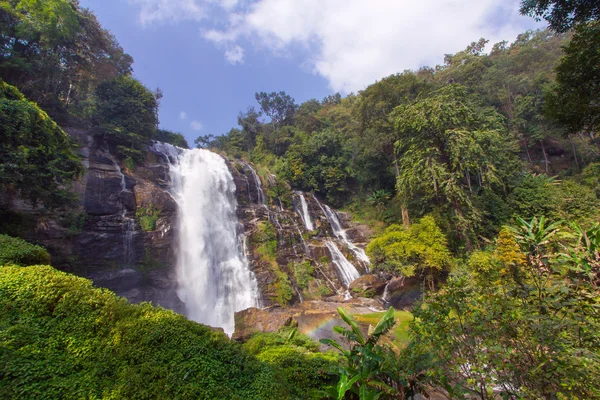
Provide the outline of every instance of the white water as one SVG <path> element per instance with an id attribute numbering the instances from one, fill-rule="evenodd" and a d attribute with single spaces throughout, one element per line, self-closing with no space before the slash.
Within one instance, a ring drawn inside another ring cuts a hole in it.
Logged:
<path id="1" fill-rule="evenodd" d="M 382 299 L 385 302 L 389 302 L 389 286 L 391 282 L 391 281 L 386 284 L 383 294 Z"/>
<path id="2" fill-rule="evenodd" d="M 356 269 L 353 264 L 351 264 L 339 249 L 336 244 L 332 241 L 327 241 L 326 244 L 330 252 L 332 259 L 332 261 L 340 273 L 340 277 L 345 286 L 349 287 L 350 283 L 361 276 Z"/>
<path id="3" fill-rule="evenodd" d="M 350 241 L 345 231 L 342 227 L 340 222 L 335 212 L 328 207 L 330 206 L 324 205 L 324 212 L 331 226 L 334 233 L 338 239 L 342 240 L 346 245 L 356 256 L 360 261 L 365 263 L 368 265 L 370 264 L 370 260 L 363 249 L 360 248 Z"/>
<path id="4" fill-rule="evenodd" d="M 183 150 L 162 143 L 153 150 L 168 155 L 170 162 L 170 172 L 172 185 L 172 194 L 179 206 L 179 249 L 177 265 L 178 297 L 184 303 L 187 317 L 198 322 L 215 327 L 221 327 L 230 337 L 234 330 L 234 312 L 260 305 L 258 287 L 254 274 L 250 271 L 246 255 L 245 238 L 237 233 L 235 186 L 232 176 L 223 158 L 216 154 L 203 149 Z"/>
<path id="5" fill-rule="evenodd" d="M 301 215 L 304 223 L 307 230 L 312 231 L 314 231 L 314 225 L 311 219 L 311 218 L 306 200 L 302 193 L 303 192 L 297 192 L 298 197 L 299 196 L 302 208 L 302 213 Z"/>
<path id="6" fill-rule="evenodd" d="M 123 225 L 125 229 L 123 234 L 124 262 L 124 266 L 130 266 L 135 262 L 134 246 L 133 248 L 134 237 L 136 233 L 135 219 L 127 216 L 127 211 L 124 205 L 121 204 L 122 211 L 121 214 Z M 130 193 L 132 191 L 126 188 L 126 183 L 125 176 L 117 162 L 113 160 L 114 161 L 121 179 L 120 183 L 121 193 L 125 192 Z"/>
<path id="7" fill-rule="evenodd" d="M 254 180 L 256 188 L 257 188 L 257 194 L 258 198 L 257 201 L 259 204 L 266 205 L 264 192 L 263 191 L 262 187 L 262 183 L 258 175 L 254 169 L 252 168 L 250 164 L 246 163 L 244 163 L 248 168 L 250 170 Z"/>

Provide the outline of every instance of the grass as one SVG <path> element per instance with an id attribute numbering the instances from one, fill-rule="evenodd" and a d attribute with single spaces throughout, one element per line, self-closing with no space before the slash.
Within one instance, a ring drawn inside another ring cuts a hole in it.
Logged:
<path id="1" fill-rule="evenodd" d="M 410 341 L 408 330 L 409 325 L 414 317 L 409 311 L 394 311 L 394 318 L 396 322 L 389 335 L 391 340 L 396 346 L 403 347 L 407 345 Z M 353 315 L 354 319 L 359 323 L 368 324 L 375 326 L 379 321 L 385 312 L 376 312 L 378 313 L 358 314 Z"/>

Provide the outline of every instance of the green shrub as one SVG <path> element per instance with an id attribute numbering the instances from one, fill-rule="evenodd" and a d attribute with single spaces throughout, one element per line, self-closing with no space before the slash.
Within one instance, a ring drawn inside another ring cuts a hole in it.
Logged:
<path id="1" fill-rule="evenodd" d="M 310 398 L 318 399 L 323 397 L 313 392 L 333 383 L 336 379 L 330 372 L 337 362 L 339 358 L 334 355 L 319 353 L 312 353 L 300 347 L 288 346 L 281 346 L 279 347 L 272 347 L 267 349 L 258 355 L 258 359 L 274 366 L 290 385 L 290 393 L 296 397 L 305 399 Z"/>
<path id="2" fill-rule="evenodd" d="M 84 212 L 72 212 L 63 217 L 61 221 L 61 224 L 68 229 L 68 235 L 75 235 L 82 232 L 85 222 L 87 218 L 87 214 Z"/>
<path id="3" fill-rule="evenodd" d="M 5 265 L 12 264 L 22 266 L 26 266 L 38 264 L 49 264 L 51 260 L 49 253 L 41 246 L 31 244 L 21 239 L 12 237 L 5 235 L 0 235 L 0 265 Z"/>
<path id="4" fill-rule="evenodd" d="M 248 354 L 238 344 L 231 342 L 222 334 L 175 313 L 149 304 L 132 305 L 105 289 L 94 289 L 91 281 L 61 272 L 47 266 L 33 266 L 28 268 L 6 267 L 0 269 L 0 384 L 0 398 L 38 399 L 42 398 L 69 399 L 93 398 L 118 399 L 282 399 L 293 398 L 289 391 L 298 392 L 297 388 L 290 387 L 272 368 Z"/>
<path id="5" fill-rule="evenodd" d="M 285 305 L 289 303 L 292 299 L 294 294 L 288 275 L 282 271 L 277 268 L 275 272 L 277 276 L 277 281 L 275 284 L 276 297 L 276 301 L 281 305 Z"/>
<path id="6" fill-rule="evenodd" d="M 311 398 L 311 392 L 334 382 L 334 376 L 329 373 L 339 360 L 339 356 L 334 353 L 319 353 L 319 344 L 307 336 L 290 327 L 283 327 L 278 332 L 260 333 L 256 334 L 242 346 L 252 354 L 257 355 L 258 359 L 274 366 L 290 385 L 291 392 L 296 398 Z"/>
<path id="7" fill-rule="evenodd" d="M 301 263 L 296 263 L 292 264 L 294 270 L 297 286 L 302 289 L 307 289 L 309 282 L 313 279 L 312 275 L 314 274 L 314 269 L 311 262 L 307 260 Z"/>
<path id="8" fill-rule="evenodd" d="M 315 352 L 319 351 L 319 344 L 308 336 L 298 332 L 296 328 L 288 327 L 282 327 L 276 332 L 267 332 L 257 333 L 244 343 L 243 347 L 252 354 L 257 355 L 267 348 L 276 346 L 291 345 L 297 347 L 301 347 L 308 351 Z"/>
<path id="9" fill-rule="evenodd" d="M 156 223 L 160 215 L 160 211 L 151 204 L 149 207 L 138 207 L 136 212 L 136 216 L 138 219 L 141 227 L 143 231 L 150 232 L 156 230 Z"/>
<path id="10" fill-rule="evenodd" d="M 591 163 L 583 170 L 580 176 L 581 183 L 595 191 L 596 196 L 600 198 L 600 163 Z"/>

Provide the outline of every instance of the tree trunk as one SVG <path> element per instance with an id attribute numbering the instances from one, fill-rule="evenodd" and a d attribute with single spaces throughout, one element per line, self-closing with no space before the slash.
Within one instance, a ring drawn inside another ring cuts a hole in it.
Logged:
<path id="1" fill-rule="evenodd" d="M 410 220 L 408 210 L 404 203 L 404 201 L 401 206 L 402 221 L 404 226 L 407 230 L 410 226 Z M 398 161 L 395 153 L 394 151 L 393 157 L 394 161 L 393 161 L 396 179 L 396 183 L 397 181 L 400 173 L 399 168 Z M 397 189 L 399 189 L 398 186 Z"/>
<path id="2" fill-rule="evenodd" d="M 575 144 L 571 136 L 570 140 L 572 147 L 573 154 L 575 163 L 576 165 L 578 170 L 581 170 L 578 160 Z"/>
<path id="3" fill-rule="evenodd" d="M 402 220 L 404 227 L 408 229 L 410 226 L 410 222 L 408 210 L 405 206 L 406 205 L 402 205 L 401 208 L 402 216 Z"/>
<path id="4" fill-rule="evenodd" d="M 529 144 L 527 143 L 526 142 L 525 147 L 526 153 L 528 160 L 531 165 L 532 161 L 529 150 Z"/>
<path id="5" fill-rule="evenodd" d="M 549 171 L 549 162 L 548 158 L 543 141 L 544 140 L 540 140 L 540 142 L 542 149 L 544 157 L 545 163 L 545 170 L 547 174 Z"/>

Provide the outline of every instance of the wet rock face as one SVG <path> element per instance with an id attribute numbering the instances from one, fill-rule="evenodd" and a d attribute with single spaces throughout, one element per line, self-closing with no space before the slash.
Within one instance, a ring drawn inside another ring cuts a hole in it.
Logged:
<path id="1" fill-rule="evenodd" d="M 112 153 L 110 144 L 86 130 L 65 128 L 80 146 L 78 152 L 86 169 L 80 180 L 74 183 L 73 188 L 79 198 L 79 207 L 41 218 L 37 215 L 39 211 L 18 202 L 13 202 L 11 209 L 34 220 L 39 219 L 24 236 L 47 247 L 52 256 L 53 264 L 57 268 L 92 279 L 97 286 L 108 288 L 134 302 L 150 301 L 175 310 L 182 309 L 176 294 L 175 259 L 175 229 L 177 206 L 167 191 L 169 182 L 168 167 L 155 155 L 149 154 L 146 160 L 133 171 L 124 170 Z M 142 208 L 158 210 L 158 217 L 152 230 L 144 231 L 136 214 Z M 79 216 L 83 224 L 75 229 L 69 228 L 63 220 L 70 216 Z"/>
<path id="2" fill-rule="evenodd" d="M 238 204 L 237 214 L 240 221 L 240 232 L 246 236 L 249 244 L 247 254 L 251 267 L 257 278 L 262 296 L 263 306 L 298 304 L 306 300 L 321 299 L 333 294 L 347 293 L 339 267 L 332 262 L 332 256 L 327 245 L 328 240 L 334 242 L 343 254 L 360 273 L 367 273 L 367 266 L 358 259 L 345 242 L 336 236 L 325 212 L 325 207 L 312 195 L 295 191 L 290 198 L 269 198 L 266 188 L 278 185 L 273 175 L 260 178 L 250 163 L 230 159 L 228 163 L 234 179 Z M 264 241 L 274 240 L 272 254 L 265 256 L 265 243 L 262 238 L 266 229 L 274 236 Z M 353 240 L 363 245 L 366 240 L 365 234 L 370 234 L 366 228 L 354 229 Z M 349 221 L 352 216 L 340 213 L 340 223 L 347 229 L 353 226 Z M 286 301 L 281 301 L 282 286 L 288 288 L 288 297 Z M 288 282 L 282 281 L 281 274 L 287 276 Z M 306 218 L 311 220 L 308 224 Z"/>
<path id="3" fill-rule="evenodd" d="M 369 297 L 382 296 L 386 286 L 386 282 L 379 277 L 371 274 L 367 274 L 360 277 L 351 283 L 349 288 L 351 293 L 359 297 Z"/>

